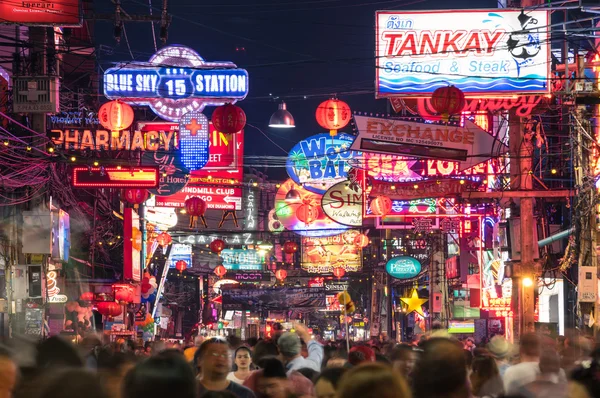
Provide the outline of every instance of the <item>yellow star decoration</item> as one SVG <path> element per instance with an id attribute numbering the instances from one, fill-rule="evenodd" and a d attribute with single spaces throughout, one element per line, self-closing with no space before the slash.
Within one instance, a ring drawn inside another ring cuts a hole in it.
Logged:
<path id="1" fill-rule="evenodd" d="M 411 296 L 412 297 L 402 298 L 399 299 L 408 306 L 406 313 L 408 314 L 415 311 L 420 315 L 424 317 L 424 314 L 422 309 L 422 305 L 428 301 L 428 299 L 422 299 L 418 297 L 418 294 L 416 289 L 414 289 Z"/>

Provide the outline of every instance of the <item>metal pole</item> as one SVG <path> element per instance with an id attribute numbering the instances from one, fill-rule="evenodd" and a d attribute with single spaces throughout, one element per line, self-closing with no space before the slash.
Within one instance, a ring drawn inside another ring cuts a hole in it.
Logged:
<path id="1" fill-rule="evenodd" d="M 348 352 L 350 351 L 349 334 L 348 320 L 346 303 L 343 305 L 344 309 L 344 314 L 345 332 L 347 351 Z M 344 295 L 345 297 L 349 297 L 346 289 L 344 289 Z"/>

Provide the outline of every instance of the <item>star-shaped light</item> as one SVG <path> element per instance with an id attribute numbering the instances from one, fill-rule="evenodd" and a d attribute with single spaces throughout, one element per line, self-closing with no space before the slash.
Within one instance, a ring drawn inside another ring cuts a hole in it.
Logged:
<path id="1" fill-rule="evenodd" d="M 422 305 L 428 301 L 428 299 L 423 299 L 419 298 L 418 294 L 416 289 L 414 289 L 411 296 L 412 297 L 400 298 L 401 301 L 408 306 L 406 313 L 410 313 L 414 311 L 420 315 L 424 317 L 425 316 L 422 309 Z"/>

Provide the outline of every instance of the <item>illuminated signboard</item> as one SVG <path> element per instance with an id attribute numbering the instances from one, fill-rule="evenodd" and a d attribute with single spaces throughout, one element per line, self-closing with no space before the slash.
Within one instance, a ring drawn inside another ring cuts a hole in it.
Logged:
<path id="1" fill-rule="evenodd" d="M 208 161 L 209 157 L 209 147 L 208 118 L 203 114 L 196 111 L 191 111 L 184 114 L 180 120 L 179 131 L 181 159 L 182 163 L 190 170 L 198 170 L 204 167 Z"/>
<path id="2" fill-rule="evenodd" d="M 158 167 L 136 167 L 132 168 L 102 167 L 72 167 L 72 185 L 77 188 L 157 188 L 159 179 L 158 174 Z"/>
<path id="3" fill-rule="evenodd" d="M 267 282 L 271 281 L 271 273 L 267 272 L 253 271 L 228 271 L 224 277 L 226 279 L 233 280 L 242 283 Z"/>
<path id="4" fill-rule="evenodd" d="M 410 200 L 415 199 L 440 197 L 453 196 L 457 196 L 464 192 L 476 190 L 482 184 L 471 181 L 459 179 L 443 179 L 439 180 L 432 180 L 416 182 L 402 183 L 395 183 L 376 181 L 372 181 L 370 196 L 384 195 L 392 199 Z"/>
<path id="5" fill-rule="evenodd" d="M 399 279 L 408 279 L 416 277 L 421 271 L 421 263 L 416 259 L 411 257 L 405 256 L 391 258 L 386 264 L 386 272 L 394 278 Z"/>
<path id="6" fill-rule="evenodd" d="M 175 133 L 172 131 L 148 131 L 146 134 L 141 131 L 118 131 L 113 132 L 105 130 L 89 130 L 85 129 L 81 130 L 76 129 L 58 130 L 52 130 L 49 131 L 49 136 L 56 147 L 66 150 L 70 150 L 81 151 L 85 150 L 98 151 L 107 151 L 111 150 L 116 151 L 130 150 L 153 151 L 164 151 L 168 152 L 176 149 L 174 143 Z"/>
<path id="7" fill-rule="evenodd" d="M 191 197 L 195 196 L 199 197 L 205 201 L 207 205 L 207 209 L 226 210 L 242 210 L 242 188 L 236 186 L 218 185 L 214 184 L 212 185 L 187 185 L 179 192 L 173 195 L 167 196 L 156 196 L 156 206 L 163 207 L 172 207 L 181 208 L 185 207 L 185 200 Z"/>
<path id="8" fill-rule="evenodd" d="M 333 138 L 328 134 L 319 134 L 300 141 L 290 151 L 286 165 L 287 173 L 293 181 L 304 186 L 308 190 L 315 193 L 324 194 L 330 186 L 347 179 L 347 173 L 350 168 L 348 161 L 361 155 L 349 149 L 355 137 L 347 134 L 339 134 Z"/>
<path id="9" fill-rule="evenodd" d="M 397 95 L 429 96 L 436 88 L 455 85 L 468 95 L 512 95 L 516 93 L 549 93 L 548 77 L 550 69 L 549 56 L 550 41 L 548 36 L 549 14 L 546 10 L 533 10 L 526 13 L 526 18 L 520 17 L 522 10 L 493 9 L 489 10 L 445 10 L 408 12 L 400 11 L 381 11 L 376 13 L 376 93 L 378 97 Z"/>
<path id="10" fill-rule="evenodd" d="M 89 111 L 85 112 L 81 111 L 73 111 L 69 112 L 63 112 L 53 115 L 47 116 L 48 126 L 55 129 L 69 127 L 97 127 L 99 124 L 98 113 Z"/>
<path id="11" fill-rule="evenodd" d="M 228 270 L 262 270 L 263 257 L 256 250 L 244 249 L 224 249 L 220 255 L 223 261 L 222 265 Z"/>
<path id="12" fill-rule="evenodd" d="M 51 25 L 76 27 L 81 25 L 81 20 L 79 0 L 56 0 L 34 1 L 22 1 L 4 0 L 0 2 L 0 15 L 2 16 L 0 20 L 2 24 L 15 24 L 39 26 L 51 26 Z"/>
<path id="13" fill-rule="evenodd" d="M 175 243 L 170 246 L 171 247 L 169 255 L 169 268 L 176 268 L 176 263 L 181 260 L 186 262 L 188 269 L 192 267 L 192 245 Z"/>
<path id="14" fill-rule="evenodd" d="M 302 268 L 310 273 L 332 273 L 334 268 L 340 267 L 349 272 L 359 271 L 361 267 L 361 252 L 359 247 L 354 244 L 354 238 L 361 233 L 356 230 L 350 230 L 334 236 L 322 237 L 302 237 Z"/>
<path id="15" fill-rule="evenodd" d="M 255 234 L 247 232 L 249 233 L 236 233 L 218 234 L 204 235 L 200 234 L 184 236 L 179 236 L 175 238 L 179 243 L 183 243 L 204 245 L 209 244 L 216 239 L 220 239 L 224 241 L 227 245 L 252 245 L 257 243 Z"/>
<path id="16" fill-rule="evenodd" d="M 247 183 L 247 188 L 245 189 L 244 212 L 244 225 L 246 230 L 253 231 L 258 229 L 258 204 L 259 194 L 257 190 L 252 187 L 254 180 L 250 179 Z"/>
<path id="17" fill-rule="evenodd" d="M 363 202 L 363 193 L 359 183 L 352 184 L 348 181 L 343 181 L 331 187 L 323 196 L 322 201 L 322 208 L 325 214 L 335 221 L 341 224 L 351 226 L 362 226 Z"/>
<path id="18" fill-rule="evenodd" d="M 141 260 L 142 234 L 140 230 L 140 218 L 136 211 L 132 208 L 125 208 L 123 213 L 124 225 L 124 237 L 123 241 L 124 259 L 123 278 L 126 280 L 132 280 L 137 282 L 141 280 Z"/>
<path id="19" fill-rule="evenodd" d="M 244 99 L 248 92 L 248 73 L 231 62 L 206 62 L 195 50 L 182 46 L 168 46 L 161 49 L 150 58 L 149 63 L 142 65 L 127 63 L 104 71 L 104 93 L 106 97 L 137 105 L 147 105 L 159 116 L 167 120 L 178 121 L 184 113 L 195 111 L 202 111 L 206 105 L 216 106 Z"/>
<path id="20" fill-rule="evenodd" d="M 309 191 L 297 184 L 293 180 L 289 179 L 281 185 L 276 194 L 275 199 L 275 214 L 279 222 L 287 229 L 303 236 L 330 236 L 339 234 L 349 227 L 337 223 L 322 212 L 321 205 L 322 195 L 317 194 Z"/>

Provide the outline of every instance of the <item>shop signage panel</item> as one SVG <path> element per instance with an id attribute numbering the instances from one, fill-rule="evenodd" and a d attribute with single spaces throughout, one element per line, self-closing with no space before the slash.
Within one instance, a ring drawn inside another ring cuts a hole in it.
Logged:
<path id="1" fill-rule="evenodd" d="M 156 196 L 156 206 L 163 207 L 172 207 L 181 208 L 185 207 L 185 200 L 191 197 L 195 196 L 199 197 L 205 201 L 209 210 L 242 210 L 242 188 L 238 187 L 225 186 L 225 185 L 220 186 L 216 185 L 208 186 L 187 185 L 180 191 L 174 195 L 166 196 Z"/>
<path id="2" fill-rule="evenodd" d="M 551 90 L 548 81 L 550 68 L 549 57 L 550 42 L 548 32 L 549 11 L 543 10 L 531 10 L 525 13 L 525 18 L 521 17 L 522 10 L 493 9 L 481 10 L 384 11 L 376 12 L 376 95 L 380 97 L 409 95 L 429 97 L 435 89 L 453 84 L 468 95 L 512 95 L 516 93 L 547 93 Z"/>
<path id="3" fill-rule="evenodd" d="M 125 208 L 123 215 L 124 217 L 124 237 L 123 241 L 124 255 L 123 279 L 130 280 L 137 282 L 141 280 L 141 258 L 142 234 L 140 230 L 140 221 L 139 216 L 133 208 Z"/>
<path id="4" fill-rule="evenodd" d="M 322 208 L 325 214 L 333 220 L 341 224 L 355 227 L 362 226 L 363 202 L 363 192 L 360 184 L 347 181 L 343 181 L 331 187 L 323 196 L 322 201 Z"/>
<path id="5" fill-rule="evenodd" d="M 159 182 L 158 171 L 158 167 L 136 167 L 132 169 L 127 168 L 105 167 L 72 167 L 72 181 L 73 187 L 80 188 L 156 188 Z"/>
<path id="6" fill-rule="evenodd" d="M 192 261 L 193 256 L 192 253 L 192 245 L 173 243 L 171 246 L 171 250 L 169 254 L 169 258 L 168 263 L 170 268 L 175 269 L 177 261 L 184 260 L 187 264 L 187 268 L 191 268 L 193 266 Z"/>
<path id="7" fill-rule="evenodd" d="M 257 243 L 256 234 L 247 232 L 249 233 L 232 233 L 206 234 L 198 234 L 183 236 L 177 236 L 175 239 L 180 243 L 195 244 L 204 245 L 209 244 L 216 239 L 221 239 L 228 245 L 252 245 Z"/>
<path id="8" fill-rule="evenodd" d="M 388 196 L 390 199 L 407 200 L 430 198 L 438 198 L 452 196 L 457 196 L 464 192 L 476 190 L 481 184 L 470 180 L 452 179 L 445 179 L 441 180 L 434 180 L 405 183 L 393 183 L 377 181 L 372 181 L 372 188 L 369 195 L 373 197 L 380 195 Z"/>
<path id="9" fill-rule="evenodd" d="M 302 268 L 310 273 L 332 273 L 334 268 L 339 267 L 343 268 L 347 272 L 355 272 L 361 269 L 362 262 L 361 251 L 354 243 L 354 238 L 361 233 L 357 230 L 350 230 L 337 235 L 326 237 L 302 237 Z"/>
<path id="10" fill-rule="evenodd" d="M 410 279 L 416 277 L 421 271 L 421 263 L 416 259 L 411 257 L 405 256 L 391 258 L 386 264 L 386 272 L 394 278 L 399 279 Z"/>
<path id="11" fill-rule="evenodd" d="M 224 278 L 236 281 L 242 283 L 267 282 L 271 280 L 271 272 L 249 271 L 228 271 Z"/>
<path id="12" fill-rule="evenodd" d="M 228 270 L 262 270 L 263 257 L 256 250 L 250 249 L 225 249 L 221 252 L 220 256 L 222 260 L 222 265 Z"/>
<path id="13" fill-rule="evenodd" d="M 81 26 L 80 0 L 61 0 L 27 1 L 5 0 L 0 2 L 0 15 L 2 16 L 0 20 L 2 24 L 14 24 L 38 26 L 67 26 L 74 27 Z"/>
<path id="14" fill-rule="evenodd" d="M 126 130 L 115 132 L 104 130 L 74 129 L 52 129 L 48 134 L 56 148 L 68 151 L 82 151 L 86 150 L 97 151 L 152 151 L 169 152 L 177 150 L 175 139 L 175 132 L 162 130 L 161 131 L 151 130 L 145 133 L 141 131 L 130 131 Z"/>
<path id="15" fill-rule="evenodd" d="M 259 309 L 267 311 L 289 310 L 291 308 L 321 308 L 325 307 L 325 293 L 322 289 L 296 288 L 280 288 L 258 289 L 242 289 L 238 288 L 228 289 L 224 286 L 222 292 L 224 310 L 249 309 Z"/>

